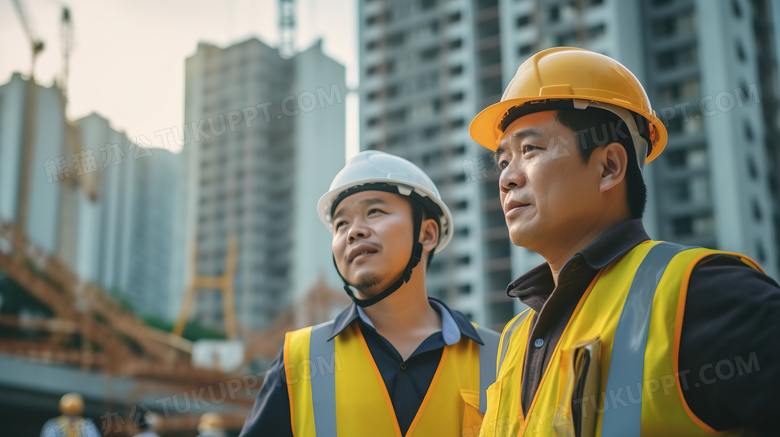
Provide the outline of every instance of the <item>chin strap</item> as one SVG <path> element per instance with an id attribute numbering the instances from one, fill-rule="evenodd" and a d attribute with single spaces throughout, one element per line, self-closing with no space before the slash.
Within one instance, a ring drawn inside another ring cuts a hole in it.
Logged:
<path id="1" fill-rule="evenodd" d="M 409 262 L 398 279 L 386 289 L 377 295 L 367 299 L 359 299 L 354 295 L 353 288 L 341 274 L 336 263 L 335 256 L 333 256 L 334 265 L 339 275 L 344 283 L 344 288 L 346 292 L 355 304 L 363 308 L 373 305 L 382 300 L 394 292 L 411 279 L 413 269 L 420 263 L 423 249 L 422 243 L 418 241 L 422 223 L 422 209 L 416 202 L 412 201 L 413 217 L 414 222 L 413 239 L 414 247 Z"/>

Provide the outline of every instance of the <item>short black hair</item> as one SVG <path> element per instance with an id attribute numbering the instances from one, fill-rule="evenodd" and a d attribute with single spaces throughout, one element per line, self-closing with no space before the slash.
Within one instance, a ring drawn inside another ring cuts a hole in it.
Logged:
<path id="1" fill-rule="evenodd" d="M 582 160 L 587 163 L 594 150 L 599 147 L 615 142 L 620 143 L 627 152 L 628 162 L 625 177 L 627 192 L 627 200 L 631 217 L 641 219 L 645 210 L 647 199 L 647 189 L 640 169 L 638 165 L 633 140 L 625 122 L 615 114 L 607 110 L 589 107 L 584 109 L 558 109 L 555 118 L 563 125 L 571 130 L 574 134 Z M 643 117 L 631 112 L 636 123 L 639 134 L 650 144 L 650 131 L 648 121 Z"/>

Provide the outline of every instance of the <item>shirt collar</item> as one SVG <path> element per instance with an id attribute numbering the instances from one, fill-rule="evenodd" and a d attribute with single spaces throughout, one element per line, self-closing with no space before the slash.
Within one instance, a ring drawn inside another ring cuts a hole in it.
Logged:
<path id="1" fill-rule="evenodd" d="M 578 252 L 565 264 L 560 273 L 562 278 L 571 269 L 579 268 L 583 263 L 593 270 L 598 270 L 602 269 L 624 255 L 640 243 L 649 239 L 640 219 L 631 219 L 620 223 L 609 229 L 594 241 Z M 548 293 L 554 288 L 554 281 L 548 264 L 544 263 L 532 269 L 509 284 L 507 288 L 507 295 L 511 297 L 527 297 Z"/>
<path id="2" fill-rule="evenodd" d="M 480 344 L 484 344 L 473 325 L 462 313 L 452 310 L 445 304 L 437 299 L 429 297 L 428 299 L 431 305 L 436 311 L 440 313 L 442 320 L 442 334 L 445 344 L 449 345 L 453 345 L 459 342 L 462 335 L 467 337 Z M 328 339 L 329 341 L 342 332 L 348 326 L 357 319 L 372 329 L 376 329 L 373 324 L 362 308 L 353 303 L 346 309 L 336 317 Z"/>

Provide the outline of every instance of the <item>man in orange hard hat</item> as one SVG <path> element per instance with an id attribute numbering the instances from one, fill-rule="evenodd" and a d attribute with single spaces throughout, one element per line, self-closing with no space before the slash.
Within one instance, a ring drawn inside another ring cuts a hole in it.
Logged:
<path id="1" fill-rule="evenodd" d="M 611 58 L 583 49 L 561 47 L 540 51 L 521 65 L 499 102 L 480 112 L 469 126 L 473 140 L 493 151 L 498 168 L 500 197 L 512 243 L 542 255 L 546 261 L 509 284 L 506 292 L 530 307 L 507 324 L 499 346 L 497 379 L 487 392 L 488 406 L 480 436 L 552 435 L 583 436 L 707 435 L 720 431 L 780 436 L 780 341 L 780 287 L 751 260 L 741 255 L 650 240 L 641 223 L 647 194 L 642 175 L 643 166 L 660 155 L 667 141 L 667 131 L 655 114 L 641 84 L 629 70 Z"/>
<path id="2" fill-rule="evenodd" d="M 72 392 L 62 396 L 59 402 L 59 410 L 64 414 L 46 422 L 41 431 L 40 437 L 100 437 L 100 434 L 91 419 L 81 417 L 84 407 L 84 401 L 82 397 L 79 393 Z"/>

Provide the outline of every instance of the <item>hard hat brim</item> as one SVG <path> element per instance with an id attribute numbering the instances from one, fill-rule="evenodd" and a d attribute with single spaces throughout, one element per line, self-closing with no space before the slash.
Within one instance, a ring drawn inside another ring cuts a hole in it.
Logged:
<path id="1" fill-rule="evenodd" d="M 492 151 L 496 151 L 504 133 L 501 128 L 501 122 L 508 111 L 512 108 L 539 101 L 558 100 L 573 100 L 572 95 L 554 95 L 531 98 L 519 98 L 502 101 L 489 106 L 477 114 L 472 121 L 469 128 L 469 132 L 474 141 Z M 655 159 L 665 148 L 668 136 L 665 126 L 655 114 L 650 114 L 623 101 L 618 102 L 610 99 L 590 98 L 590 100 L 615 105 L 632 111 L 642 116 L 654 125 L 657 137 L 644 163 L 648 163 Z M 544 111 L 544 107 L 540 107 L 540 111 Z M 577 99 L 587 99 L 582 96 Z"/>
<path id="2" fill-rule="evenodd" d="M 404 186 L 404 184 L 395 179 L 387 178 L 371 178 L 354 181 L 348 184 L 334 188 L 329 191 L 320 197 L 317 206 L 317 212 L 320 219 L 330 232 L 333 232 L 333 226 L 330 215 L 331 206 L 337 197 L 343 192 L 351 188 L 369 184 L 385 184 L 397 186 Z M 422 187 L 413 187 L 409 186 L 409 190 L 413 190 L 423 197 L 427 197 L 439 207 L 442 213 L 442 217 L 437 217 L 440 226 L 439 233 L 439 241 L 433 253 L 437 253 L 448 245 L 452 238 L 453 232 L 453 217 L 451 212 L 444 202 L 437 198 L 436 194 L 427 190 Z M 399 191 L 398 195 L 403 195 Z"/>

